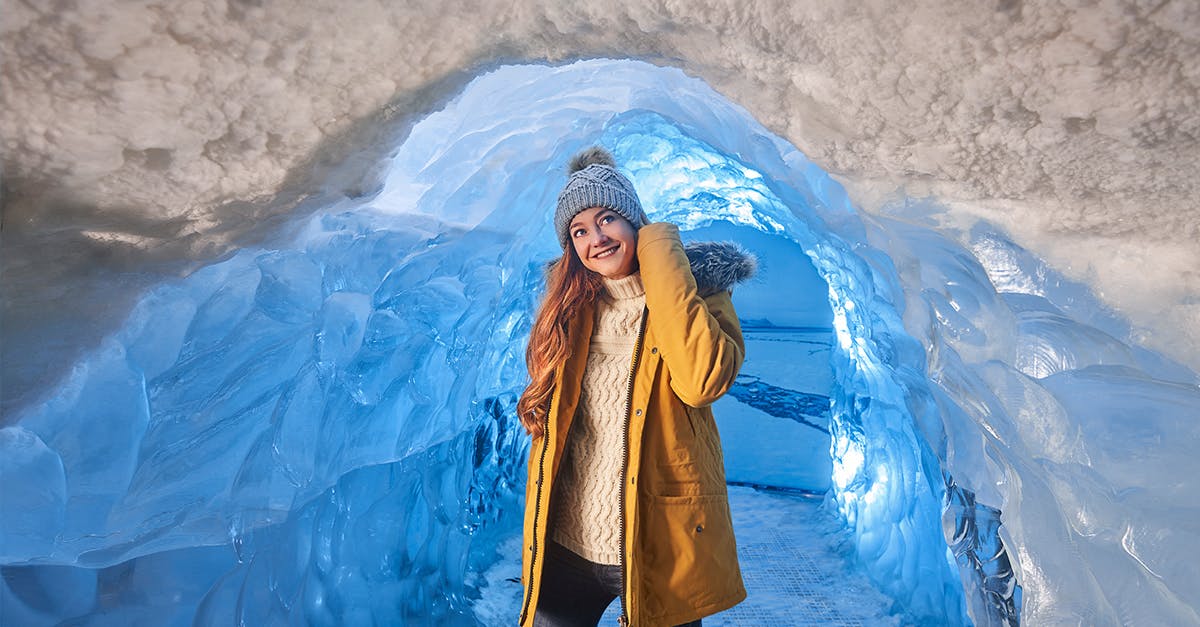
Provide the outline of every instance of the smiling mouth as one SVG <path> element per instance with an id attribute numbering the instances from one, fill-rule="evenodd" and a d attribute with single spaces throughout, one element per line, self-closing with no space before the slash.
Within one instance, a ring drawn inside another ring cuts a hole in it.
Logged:
<path id="1" fill-rule="evenodd" d="M 619 247 L 619 245 L 600 252 L 592 256 L 593 259 L 607 258 L 616 252 Z"/>

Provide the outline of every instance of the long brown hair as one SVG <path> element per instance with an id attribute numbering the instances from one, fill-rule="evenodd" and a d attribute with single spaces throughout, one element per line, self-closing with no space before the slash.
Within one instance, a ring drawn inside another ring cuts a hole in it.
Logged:
<path id="1" fill-rule="evenodd" d="M 527 348 L 526 361 L 531 381 L 522 394 L 517 406 L 519 421 L 533 438 L 543 436 L 543 423 L 546 419 L 553 390 L 555 369 L 567 360 L 571 347 L 571 340 L 568 336 L 570 322 L 587 305 L 595 301 L 602 288 L 600 276 L 584 267 L 573 246 L 569 246 L 562 256 L 550 265 L 547 271 L 547 289 L 534 322 Z"/>

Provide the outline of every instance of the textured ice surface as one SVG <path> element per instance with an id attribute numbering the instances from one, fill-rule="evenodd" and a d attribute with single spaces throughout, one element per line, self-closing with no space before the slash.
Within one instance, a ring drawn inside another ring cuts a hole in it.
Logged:
<path id="1" fill-rule="evenodd" d="M 517 534 L 525 442 L 514 430 L 510 406 L 524 379 L 521 350 L 543 263 L 557 251 L 546 219 L 569 154 L 599 139 L 629 168 L 653 218 L 744 233 L 768 257 L 802 249 L 826 293 L 797 292 L 806 312 L 833 311 L 830 501 L 846 523 L 854 553 L 874 582 L 918 621 L 987 623 L 1017 611 L 1029 622 L 1197 624 L 1200 604 L 1195 494 L 1198 390 L 1194 373 L 1135 346 L 1126 323 L 994 229 L 942 234 L 920 224 L 922 217 L 879 219 L 856 211 L 833 179 L 704 85 L 675 71 L 602 61 L 555 68 L 509 68 L 479 78 L 457 101 L 416 127 L 396 152 L 386 187 L 372 202 L 330 205 L 270 247 L 251 248 L 147 293 L 121 328 L 78 364 L 50 396 L 25 408 L 0 435 L 0 484 L 5 485 L 0 531 L 3 610 L 26 624 L 52 624 L 81 615 L 85 621 L 365 623 L 425 619 L 469 623 L 480 571 L 494 563 L 497 546 Z M 771 319 L 778 295 L 739 289 L 734 299 L 746 319 Z"/>

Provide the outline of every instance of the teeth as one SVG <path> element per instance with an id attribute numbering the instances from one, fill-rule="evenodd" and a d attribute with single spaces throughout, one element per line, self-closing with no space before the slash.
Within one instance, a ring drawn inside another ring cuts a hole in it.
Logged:
<path id="1" fill-rule="evenodd" d="M 605 251 L 594 255 L 594 258 L 601 258 L 609 256 L 614 253 L 618 249 L 615 247 Z"/>

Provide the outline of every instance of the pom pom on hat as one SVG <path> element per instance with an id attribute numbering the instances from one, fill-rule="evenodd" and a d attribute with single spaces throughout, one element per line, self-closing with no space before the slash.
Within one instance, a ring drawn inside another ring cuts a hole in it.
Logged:
<path id="1" fill-rule="evenodd" d="M 616 163 L 612 155 L 602 147 L 598 146 L 593 146 L 578 153 L 570 159 L 568 170 L 568 176 L 586 168 L 591 165 L 596 164 L 607 166 L 612 168 L 616 168 Z"/>

